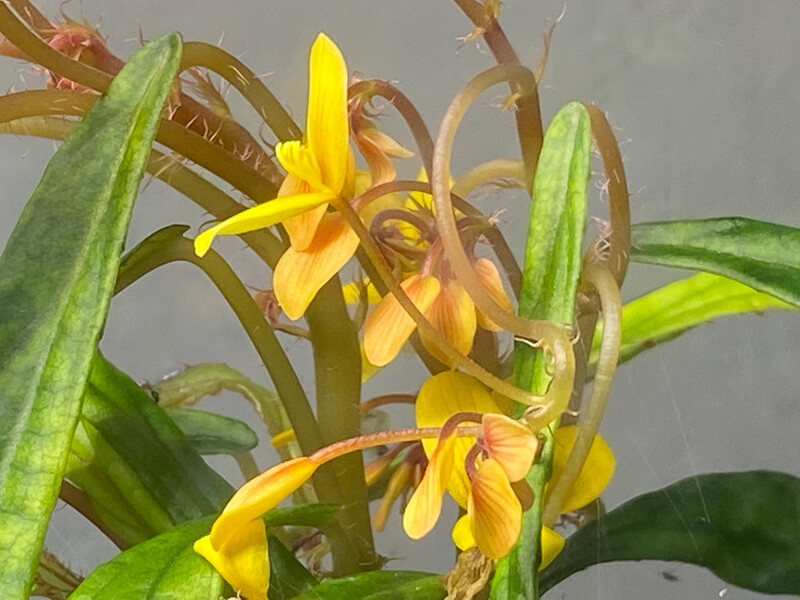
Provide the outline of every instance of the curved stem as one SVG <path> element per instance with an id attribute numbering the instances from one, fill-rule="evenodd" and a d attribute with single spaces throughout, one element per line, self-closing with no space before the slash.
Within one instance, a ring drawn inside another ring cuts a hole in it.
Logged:
<path id="1" fill-rule="evenodd" d="M 8 3 L 20 17 L 24 19 L 28 25 L 38 32 L 45 32 L 53 29 L 53 25 L 49 21 L 29 0 L 8 0 Z"/>
<path id="2" fill-rule="evenodd" d="M 147 168 L 148 173 L 163 181 L 192 200 L 219 220 L 223 220 L 241 211 L 244 207 L 228 195 L 179 161 L 154 149 L 152 149 Z M 0 97 L 0 133 L 8 133 L 63 140 L 78 122 L 52 116 L 33 116 L 18 118 L 12 121 L 2 122 L 21 107 L 26 115 L 31 104 L 35 107 L 39 101 L 36 96 L 19 96 L 15 95 Z M 285 249 L 284 244 L 267 229 L 239 235 L 268 266 L 273 267 Z M 12 99 L 7 105 L 6 98 Z M 32 97 L 33 103 L 27 102 Z M 47 93 L 57 92 L 53 90 Z"/>
<path id="3" fill-rule="evenodd" d="M 397 299 L 399 303 L 414 321 L 420 333 L 434 343 L 445 356 L 487 386 L 512 399 L 536 409 L 526 417 L 532 429 L 542 428 L 565 409 L 571 392 L 574 367 L 574 360 L 570 341 L 562 330 L 561 336 L 556 336 L 550 348 L 554 359 L 556 374 L 546 395 L 536 395 L 521 389 L 492 374 L 468 357 L 460 353 L 430 322 L 403 290 L 365 226 L 353 209 L 348 203 L 337 203 L 336 208 L 341 212 L 360 239 L 363 248 L 375 270 L 387 288 Z"/>
<path id="4" fill-rule="evenodd" d="M 216 73 L 230 83 L 251 105 L 280 141 L 301 139 L 302 131 L 277 99 L 271 92 L 246 65 L 227 52 L 216 46 L 202 42 L 184 42 L 181 60 L 180 72 L 192 67 L 203 67 Z"/>
<path id="5" fill-rule="evenodd" d="M 518 182 L 520 187 L 524 186 L 525 180 L 524 165 L 521 160 L 513 158 L 497 158 L 478 164 L 457 179 L 451 189 L 451 193 L 462 198 L 467 198 L 470 193 L 480 186 L 495 180 L 512 180 Z"/>
<path id="6" fill-rule="evenodd" d="M 114 530 L 106 525 L 94 509 L 88 496 L 82 491 L 67 481 L 62 479 L 59 495 L 59 498 L 74 509 L 88 520 L 112 542 L 122 551 L 131 545 L 113 531 Z"/>
<path id="7" fill-rule="evenodd" d="M 551 484 L 550 494 L 543 515 L 543 523 L 551 528 L 558 517 L 564 499 L 583 468 L 600 425 L 609 397 L 614 374 L 618 361 L 621 336 L 621 301 L 618 286 L 610 270 L 603 265 L 590 265 L 586 269 L 584 274 L 586 278 L 596 289 L 599 295 L 604 322 L 603 338 L 591 395 L 576 439 L 560 478 Z"/>
<path id="8" fill-rule="evenodd" d="M 371 398 L 361 403 L 359 407 L 362 415 L 367 413 L 381 406 L 384 406 L 390 404 L 415 404 L 416 400 L 416 396 L 412 394 L 387 394 Z"/>
<path id="9" fill-rule="evenodd" d="M 626 274 L 630 254 L 631 234 L 629 196 L 626 177 L 618 144 L 605 114 L 594 104 L 584 104 L 589 113 L 593 137 L 602 159 L 608 184 L 608 196 L 611 232 L 609 237 L 610 251 L 606 262 L 618 285 L 621 286 Z"/>
<path id="10" fill-rule="evenodd" d="M 515 116 L 518 136 L 520 142 L 522 158 L 526 173 L 525 180 L 527 189 L 532 191 L 536 168 L 544 137 L 538 93 L 534 84 L 533 92 L 517 99 Z M 486 6 L 474 0 L 455 0 L 455 2 L 473 23 L 477 30 L 481 32 L 494 57 L 499 64 L 510 64 L 519 63 L 518 57 L 494 15 L 488 12 Z"/>
<path id="11" fill-rule="evenodd" d="M 433 140 L 420 114 L 408 98 L 397 88 L 392 84 L 386 81 L 377 79 L 370 79 L 353 84 L 349 89 L 349 97 L 362 96 L 365 101 L 376 95 L 384 98 L 392 104 L 405 120 L 414 138 L 426 173 L 431 173 L 433 152 Z"/>

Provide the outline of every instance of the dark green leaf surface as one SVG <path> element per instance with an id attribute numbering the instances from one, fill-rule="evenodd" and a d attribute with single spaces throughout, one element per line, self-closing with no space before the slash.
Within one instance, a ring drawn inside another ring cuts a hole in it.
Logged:
<path id="1" fill-rule="evenodd" d="M 764 593 L 800 594 L 800 479 L 787 474 L 767 471 L 705 474 L 685 479 L 666 488 L 637 497 L 581 529 L 568 539 L 564 550 L 541 574 L 542 589 L 548 589 L 571 574 L 598 563 L 650 559 L 686 562 L 706 567 L 728 583 Z"/>
<path id="2" fill-rule="evenodd" d="M 131 211 L 158 121 L 180 58 L 181 39 L 175 34 L 157 39 L 138 51 L 55 154 L 22 214 L 0 259 L 0 508 L 0 588 L 6 598 L 26 599 L 50 514 L 55 501 L 80 407 L 80 400 L 109 303 Z"/>
<path id="3" fill-rule="evenodd" d="M 589 113 L 581 103 L 569 103 L 559 111 L 548 128 L 537 168 L 519 308 L 522 317 L 572 324 L 575 311 L 575 296 L 581 268 L 581 256 L 587 201 L 587 191 L 591 159 L 591 130 Z M 524 513 L 520 539 L 508 555 L 498 561 L 491 587 L 491 600 L 517 600 L 521 598 L 538 598 L 536 570 L 529 567 L 539 562 L 540 550 L 539 546 L 544 486 L 549 475 L 553 445 L 549 428 L 541 432 L 546 438 L 542 451 L 526 480 L 535 494 L 534 506 Z M 542 354 L 524 344 L 517 343 L 514 352 L 515 369 L 514 376 L 517 386 L 540 393 L 545 391 L 550 379 Z"/>
<path id="4" fill-rule="evenodd" d="M 325 582 L 295 597 L 294 600 L 440 600 L 447 595 L 439 577 L 429 573 L 412 571 L 372 571 Z"/>
<path id="5" fill-rule="evenodd" d="M 172 525 L 219 512 L 233 493 L 233 488 L 208 466 L 171 419 L 136 383 L 98 354 L 95 359 L 84 398 L 81 421 L 100 436 L 104 444 L 113 450 L 113 458 L 104 469 L 124 497 L 137 500 L 138 515 L 158 531 L 163 530 L 163 520 L 150 518 L 166 514 Z M 148 511 L 143 498 L 152 499 L 159 510 Z M 102 459 L 102 448 L 95 440 L 96 454 Z M 124 470 L 131 476 L 123 478 L 114 476 Z"/>
<path id="6" fill-rule="evenodd" d="M 270 565 L 270 584 L 268 594 L 270 600 L 289 600 L 304 591 L 311 588 L 318 583 L 312 575 L 282 543 L 276 537 L 268 535 L 268 549 Z"/>
<path id="7" fill-rule="evenodd" d="M 276 508 L 272 509 L 263 515 L 263 519 L 267 527 L 273 527 L 289 525 L 314 527 L 321 528 L 330 523 L 333 518 L 341 508 L 338 505 L 330 503 L 314 503 Z"/>
<path id="8" fill-rule="evenodd" d="M 622 320 L 622 339 L 620 351 L 620 362 L 625 362 L 644 350 L 662 342 L 672 339 L 689 329 L 719 317 L 749 312 L 761 313 L 771 309 L 798 310 L 794 306 L 729 278 L 707 273 L 700 273 L 689 278 L 671 283 L 630 302 L 623 307 Z M 599 323 L 593 341 L 591 363 L 596 361 L 602 337 L 602 323 Z"/>
<path id="9" fill-rule="evenodd" d="M 800 229 L 782 225 L 738 217 L 697 220 L 673 221 L 637 224 L 632 229 L 631 259 L 638 262 L 706 271 L 731 278 L 800 307 Z"/>
<path id="10" fill-rule="evenodd" d="M 165 412 L 174 422 L 186 437 L 189 442 L 200 455 L 208 455 L 225 454 L 233 455 L 250 450 L 258 444 L 257 434 L 245 423 L 236 419 L 201 410 L 183 408 L 181 409 L 171 409 Z"/>
<path id="11" fill-rule="evenodd" d="M 70 600 L 219 600 L 223 589 L 223 581 L 210 564 L 192 549 L 194 542 L 209 532 L 213 519 L 209 517 L 185 523 L 152 539 L 133 547 L 96 569 L 70 596 Z"/>

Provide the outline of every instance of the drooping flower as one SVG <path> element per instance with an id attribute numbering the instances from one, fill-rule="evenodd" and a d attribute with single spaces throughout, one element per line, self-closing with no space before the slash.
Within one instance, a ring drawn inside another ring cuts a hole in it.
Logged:
<path id="1" fill-rule="evenodd" d="M 274 507 L 304 484 L 313 474 L 320 463 L 308 457 L 300 457 L 277 465 L 248 482 L 231 499 L 213 525 L 210 534 L 196 541 L 193 549 L 206 558 L 231 586 L 240 591 L 250 600 L 266 600 L 269 583 L 269 568 L 266 531 L 261 515 Z"/>

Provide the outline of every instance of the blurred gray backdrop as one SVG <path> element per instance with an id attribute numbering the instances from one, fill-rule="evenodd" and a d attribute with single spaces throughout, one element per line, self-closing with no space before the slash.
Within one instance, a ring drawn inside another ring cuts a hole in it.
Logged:
<path id="1" fill-rule="evenodd" d="M 548 68 L 540 92 L 546 121 L 568 100 L 593 101 L 608 112 L 626 161 L 634 221 L 739 215 L 799 226 L 800 142 L 800 4 L 791 0 L 713 2 L 709 0 L 572 0 L 554 36 Z M 701 327 L 624 365 L 618 372 L 603 431 L 617 457 L 617 473 L 603 498 L 610 509 L 634 496 L 697 473 L 764 468 L 800 474 L 798 461 L 800 354 L 800 315 L 772 312 L 764 316 L 735 317 Z M 396 80 L 434 129 L 452 94 L 470 77 L 493 62 L 482 43 L 460 44 L 471 26 L 449 0 L 291 0 L 235 0 L 226 4 L 193 0 L 86 0 L 64 4 L 65 14 L 99 24 L 113 51 L 125 58 L 139 45 L 139 31 L 146 39 L 177 29 L 189 40 L 218 42 L 260 74 L 302 124 L 304 117 L 308 49 L 317 32 L 324 31 L 342 48 L 352 74 Z M 160 269 L 114 299 L 102 347 L 110 359 L 138 380 L 155 380 L 183 365 L 206 361 L 224 361 L 266 385 L 270 382 L 238 323 L 201 272 L 181 263 Z M 553 598 L 756 598 L 761 596 L 733 588 L 703 570 L 686 565 L 646 562 L 596 567 L 576 575 L 550 593 Z M 6 239 L 54 149 L 52 141 L 0 137 L 0 248 Z M 496 109 L 503 92 L 499 87 L 469 113 L 456 143 L 455 173 L 484 159 L 516 154 L 513 118 Z M 66 506 L 57 508 L 46 545 L 84 575 L 113 555 L 114 547 Z M 393 559 L 391 567 L 444 571 L 453 564 L 447 517 L 426 539 L 412 544 L 402 533 L 396 513 L 377 541 L 379 551 Z M 202 224 L 209 216 L 156 180 L 143 189 L 131 225 L 129 245 L 169 223 Z M 540 52 L 542 32 L 563 10 L 562 0 L 506 0 L 501 21 L 522 59 L 533 66 Z M 425 377 L 420 363 L 409 353 L 366 385 L 365 398 L 384 390 L 413 392 Z M 477 200 L 482 208 L 506 207 L 504 228 L 518 249 L 526 230 L 526 201 L 517 194 L 505 193 Z M 628 300 L 685 274 L 672 270 L 632 265 L 623 294 Z M 264 287 L 268 277 L 236 238 L 217 244 L 251 286 Z M 5 59 L 0 61 L 0 83 L 18 89 L 41 85 L 28 65 Z M 223 394 L 201 404 L 258 425 L 242 399 Z M 311 386 L 310 352 L 302 341 L 285 340 L 305 385 Z M 411 147 L 398 116 L 388 106 L 382 124 Z M 211 460 L 236 485 L 243 483 L 232 460 Z M 228 96 L 242 121 L 257 128 L 258 121 L 232 93 Z M 262 469 L 274 463 L 275 457 L 265 442 L 255 453 Z M 59 0 L 36 2 L 50 18 L 58 17 Z M 592 190 L 592 214 L 606 214 L 599 190 Z M 409 423 L 409 411 L 392 412 L 393 425 Z M 413 177 L 419 165 L 410 158 L 401 174 Z"/>

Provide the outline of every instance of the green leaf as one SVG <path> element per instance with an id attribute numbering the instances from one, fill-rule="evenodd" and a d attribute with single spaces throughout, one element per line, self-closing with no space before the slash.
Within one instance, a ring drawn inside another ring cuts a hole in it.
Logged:
<path id="1" fill-rule="evenodd" d="M 729 278 L 707 273 L 700 273 L 689 278 L 674 282 L 630 302 L 623 307 L 622 320 L 622 339 L 620 351 L 620 362 L 625 362 L 644 350 L 657 344 L 674 338 L 691 328 L 719 317 L 748 312 L 760 313 L 769 309 L 798 310 L 794 306 Z M 602 336 L 602 323 L 598 323 L 594 338 L 590 362 L 596 362 Z"/>
<path id="2" fill-rule="evenodd" d="M 211 455 L 224 454 L 233 455 L 247 451 L 258 445 L 258 439 L 256 433 L 245 423 L 236 419 L 197 409 L 170 409 L 165 412 L 174 422 L 197 452 L 202 455 Z"/>
<path id="3" fill-rule="evenodd" d="M 134 381 L 113 366 L 98 353 L 95 359 L 84 397 L 81 419 L 93 448 L 92 462 L 97 463 L 114 490 L 129 503 L 137 518 L 159 532 L 170 526 L 192 519 L 219 512 L 233 493 L 232 487 L 208 466 L 171 419 Z M 102 505 L 104 497 L 98 497 L 86 490 L 94 500 Z M 114 514 L 113 508 L 105 505 L 109 512 Z M 115 514 L 122 520 L 126 515 Z"/>
<path id="4" fill-rule="evenodd" d="M 591 160 L 591 130 L 589 113 L 581 103 L 570 103 L 563 107 L 554 118 L 546 133 L 534 183 L 533 199 L 519 309 L 522 317 L 572 324 L 575 311 L 575 298 L 581 267 L 581 257 Z M 535 494 L 534 505 L 524 513 L 520 539 L 509 554 L 498 561 L 491 587 L 491 600 L 516 600 L 520 598 L 538 598 L 537 571 L 529 566 L 540 563 L 541 512 L 543 508 L 544 488 L 551 469 L 553 444 L 549 427 L 540 432 L 546 439 L 541 453 L 526 480 Z M 546 362 L 541 353 L 519 342 L 514 349 L 515 385 L 539 393 L 544 392 L 550 380 Z"/>
<path id="5" fill-rule="evenodd" d="M 341 578 L 322 583 L 303 593 L 295 596 L 294 600 L 351 600 L 357 598 L 361 600 L 441 600 L 446 594 L 440 577 L 429 573 L 412 571 L 372 571 Z"/>
<path id="6" fill-rule="evenodd" d="M 0 587 L 7 598 L 27 598 L 50 513 L 55 502 L 80 408 L 81 396 L 108 307 L 133 204 L 163 106 L 179 62 L 181 42 L 177 33 L 154 40 L 136 53 L 55 154 L 21 216 L 0 259 L 0 388 L 0 508 L 0 554 L 3 564 L 0 574 Z"/>
<path id="7" fill-rule="evenodd" d="M 686 562 L 706 567 L 726 582 L 755 591 L 773 594 L 800 594 L 800 479 L 787 474 L 767 471 L 751 471 L 734 473 L 711 473 L 688 478 L 660 490 L 637 497 L 581 529 L 569 538 L 562 552 L 541 574 L 542 589 L 548 589 L 572 574 L 589 566 L 604 562 L 653 559 Z"/>
<path id="8" fill-rule="evenodd" d="M 782 225 L 738 217 L 723 218 L 646 223 L 635 225 L 632 229 L 631 259 L 638 262 L 706 271 L 731 278 L 800 307 L 800 229 Z"/>
<path id="9" fill-rule="evenodd" d="M 270 565 L 270 575 L 269 596 L 270 600 L 288 600 L 300 593 L 315 586 L 318 582 L 313 576 L 284 545 L 274 536 L 268 534 L 268 549 Z"/>
<path id="10" fill-rule="evenodd" d="M 573 102 L 566 105 L 556 114 L 546 132 L 535 178 L 519 305 L 519 314 L 525 318 L 548 320 L 572 325 L 574 317 L 574 300 L 581 269 L 581 257 L 587 201 L 587 191 L 591 160 L 591 138 L 590 117 L 582 103 Z M 516 343 L 514 353 L 516 385 L 528 389 L 534 389 L 534 377 L 541 378 L 546 366 L 539 353 L 526 344 Z M 545 378 L 539 385 L 544 388 L 549 378 Z"/>
<path id="11" fill-rule="evenodd" d="M 70 596 L 70 600 L 170 600 L 219 600 L 223 589 L 223 581 L 210 564 L 192 548 L 195 541 L 209 532 L 213 519 L 209 517 L 188 522 L 128 550 L 96 569 Z"/>

